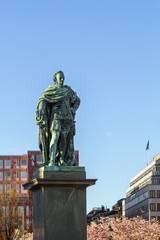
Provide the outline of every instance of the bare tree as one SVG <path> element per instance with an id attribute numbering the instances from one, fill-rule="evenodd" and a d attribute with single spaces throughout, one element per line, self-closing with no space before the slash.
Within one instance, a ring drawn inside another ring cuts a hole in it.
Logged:
<path id="1" fill-rule="evenodd" d="M 20 207 L 17 205 L 19 205 L 19 201 L 16 190 L 15 188 L 11 189 L 10 190 L 10 185 L 6 179 L 3 183 L 3 189 L 1 189 L 0 194 L 0 240 L 11 240 L 20 238 L 24 232 L 24 214 Z"/>

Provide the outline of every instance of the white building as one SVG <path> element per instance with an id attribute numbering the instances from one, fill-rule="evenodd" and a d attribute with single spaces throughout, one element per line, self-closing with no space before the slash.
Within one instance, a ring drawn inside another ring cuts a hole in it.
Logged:
<path id="1" fill-rule="evenodd" d="M 130 181 L 130 186 L 127 190 L 126 194 L 125 207 L 125 216 L 130 218 L 139 215 L 147 219 L 157 218 L 155 219 L 160 220 L 160 155 L 159 153 L 156 157 L 155 156 L 146 168 L 145 168 L 133 178 Z"/>

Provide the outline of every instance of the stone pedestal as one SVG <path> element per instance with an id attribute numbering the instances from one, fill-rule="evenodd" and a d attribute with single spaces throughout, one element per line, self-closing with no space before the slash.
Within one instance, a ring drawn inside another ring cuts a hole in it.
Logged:
<path id="1" fill-rule="evenodd" d="M 44 167 L 39 169 L 34 172 L 34 179 L 24 185 L 25 189 L 30 189 L 33 193 L 33 230 L 34 240 L 86 240 L 86 189 L 87 187 L 95 184 L 96 179 L 86 179 L 86 175 L 85 171 L 83 167 Z"/>

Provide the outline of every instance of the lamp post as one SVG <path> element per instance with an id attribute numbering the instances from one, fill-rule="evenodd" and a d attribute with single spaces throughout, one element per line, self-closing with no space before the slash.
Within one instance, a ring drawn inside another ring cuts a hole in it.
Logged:
<path id="1" fill-rule="evenodd" d="M 108 232 L 114 231 L 113 230 L 112 228 L 111 225 L 109 225 L 107 231 Z M 109 237 L 108 235 L 108 240 L 112 240 L 112 235 L 110 235 Z"/>

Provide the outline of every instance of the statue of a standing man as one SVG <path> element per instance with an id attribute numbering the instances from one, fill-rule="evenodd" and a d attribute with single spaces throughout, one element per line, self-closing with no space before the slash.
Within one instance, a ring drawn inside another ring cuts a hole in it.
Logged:
<path id="1" fill-rule="evenodd" d="M 59 71 L 54 74 L 53 79 L 55 84 L 47 88 L 39 99 L 36 114 L 36 124 L 39 125 L 39 147 L 42 152 L 43 160 L 43 164 L 40 166 L 44 166 L 46 165 L 51 166 L 56 165 L 61 166 L 75 166 L 76 164 L 74 157 L 74 147 L 73 138 L 75 134 L 75 114 L 80 104 L 80 100 L 76 93 L 67 85 L 63 85 L 65 77 L 62 71 Z"/>

